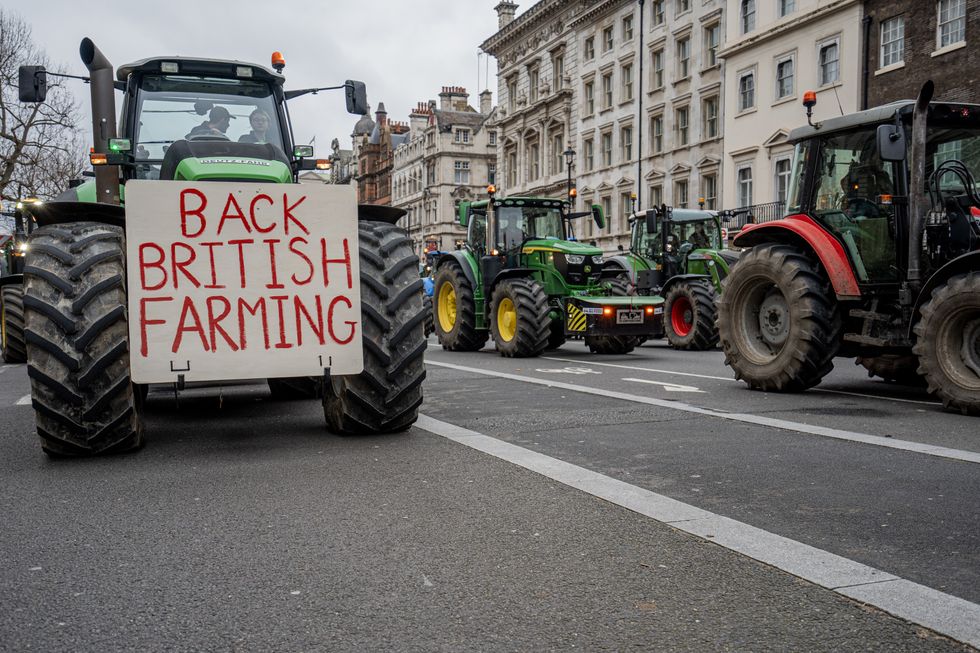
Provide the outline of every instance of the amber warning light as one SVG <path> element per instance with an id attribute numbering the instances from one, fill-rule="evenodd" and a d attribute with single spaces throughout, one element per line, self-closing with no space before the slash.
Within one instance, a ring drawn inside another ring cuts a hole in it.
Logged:
<path id="1" fill-rule="evenodd" d="M 285 60 L 281 52 L 276 51 L 272 53 L 271 59 L 271 63 L 272 67 L 280 74 L 285 66 Z"/>

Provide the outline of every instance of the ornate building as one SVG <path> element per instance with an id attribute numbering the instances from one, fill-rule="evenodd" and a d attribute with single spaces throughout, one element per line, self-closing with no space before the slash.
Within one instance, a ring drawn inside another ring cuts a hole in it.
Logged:
<path id="1" fill-rule="evenodd" d="M 357 156 L 358 203 L 368 204 L 391 205 L 391 178 L 394 161 L 393 150 L 406 139 L 409 128 L 407 124 L 388 121 L 384 104 L 380 102 L 370 134 L 364 133 L 362 128 L 366 126 L 363 118 L 355 125 L 354 145 Z"/>

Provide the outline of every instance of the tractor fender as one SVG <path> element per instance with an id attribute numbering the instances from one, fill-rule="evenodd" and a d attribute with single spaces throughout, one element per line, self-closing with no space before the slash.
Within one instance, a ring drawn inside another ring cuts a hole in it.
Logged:
<path id="1" fill-rule="evenodd" d="M 432 274 L 434 279 L 435 273 L 440 268 L 448 264 L 452 261 L 456 262 L 462 270 L 464 275 L 474 291 L 477 292 L 479 288 L 473 266 L 475 265 L 466 254 L 465 250 L 457 250 L 449 252 L 445 252 L 439 259 Z"/>
<path id="2" fill-rule="evenodd" d="M 909 338 L 913 337 L 913 327 L 918 320 L 920 308 L 931 298 L 933 290 L 954 276 L 971 272 L 980 271 L 980 251 L 973 251 L 962 255 L 946 263 L 928 278 L 919 293 L 914 304 L 912 316 L 908 328 Z"/>
<path id="3" fill-rule="evenodd" d="M 78 222 L 97 222 L 119 227 L 123 227 L 125 223 L 125 208 L 119 205 L 93 202 L 75 201 L 54 201 L 30 206 L 30 211 L 39 226 L 46 226 Z"/>
<path id="4" fill-rule="evenodd" d="M 861 297 L 861 292 L 850 261 L 841 243 L 807 215 L 797 214 L 782 219 L 764 223 L 746 225 L 733 241 L 733 245 L 741 248 L 770 243 L 783 243 L 805 248 L 815 254 L 826 272 L 838 298 L 844 300 L 857 299 Z"/>
<path id="5" fill-rule="evenodd" d="M 528 268 L 508 268 L 500 271 L 493 279 L 487 290 L 487 298 L 491 297 L 494 289 L 499 283 L 505 280 L 515 278 L 524 278 L 532 276 L 534 274 L 535 270 Z"/>
<path id="6" fill-rule="evenodd" d="M 399 219 L 407 215 L 407 211 L 403 209 L 389 206 L 366 204 L 358 204 L 358 221 L 378 221 L 390 224 L 395 225 Z"/>
<path id="7" fill-rule="evenodd" d="M 665 297 L 669 289 L 673 286 L 683 281 L 694 280 L 706 280 L 710 283 L 712 278 L 708 275 L 692 274 L 679 274 L 681 275 L 676 275 L 670 278 L 666 281 L 658 294 Z"/>
<path id="8" fill-rule="evenodd" d="M 0 277 L 0 287 L 7 286 L 5 285 L 22 284 L 23 282 L 23 274 L 14 274 Z"/>
<path id="9" fill-rule="evenodd" d="M 606 259 L 606 265 L 603 270 L 603 276 L 611 270 L 616 269 L 616 275 L 624 273 L 629 277 L 630 283 L 635 285 L 637 275 L 636 268 L 632 263 L 631 258 L 625 255 L 617 255 Z"/>

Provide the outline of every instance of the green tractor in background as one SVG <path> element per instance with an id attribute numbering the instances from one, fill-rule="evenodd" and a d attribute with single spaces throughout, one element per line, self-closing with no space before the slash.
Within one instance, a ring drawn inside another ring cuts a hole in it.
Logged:
<path id="1" fill-rule="evenodd" d="M 716 299 L 721 290 L 721 283 L 738 258 L 738 253 L 725 248 L 726 231 L 723 226 L 734 213 L 730 211 L 717 211 L 678 209 L 662 206 L 635 213 L 631 220 L 631 239 L 629 251 L 610 258 L 609 267 L 617 270 L 621 277 L 629 280 L 631 291 L 641 295 L 660 295 L 664 297 L 664 333 L 673 348 L 687 350 L 706 350 L 715 348 L 719 339 L 716 323 Z"/>
<path id="2" fill-rule="evenodd" d="M 13 232 L 0 249 L 0 352 L 5 363 L 12 364 L 21 364 L 26 362 L 25 322 L 23 300 L 23 277 L 25 257 L 28 248 L 27 241 L 34 224 L 30 216 L 26 211 L 27 206 L 38 201 L 34 197 L 16 202 L 15 211 L 3 212 L 4 218 L 13 218 Z"/>
<path id="3" fill-rule="evenodd" d="M 449 252 L 438 260 L 434 285 L 435 331 L 443 348 L 452 351 L 477 351 L 492 337 L 499 354 L 509 357 L 534 357 L 547 349 L 560 347 L 567 337 L 582 336 L 592 352 L 603 354 L 626 354 L 635 347 L 638 337 L 648 337 L 661 330 L 662 298 L 630 296 L 626 284 L 607 268 L 600 248 L 569 240 L 569 221 L 590 215 L 601 229 L 606 223 L 601 207 L 594 204 L 590 212 L 569 213 L 569 203 L 558 199 L 514 197 L 496 199 L 492 185 L 489 200 L 461 203 L 458 209 L 458 222 L 468 230 L 463 249 Z"/>

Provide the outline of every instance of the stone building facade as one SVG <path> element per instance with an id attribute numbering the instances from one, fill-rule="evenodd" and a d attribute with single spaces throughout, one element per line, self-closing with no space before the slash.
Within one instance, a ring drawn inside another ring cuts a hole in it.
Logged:
<path id="1" fill-rule="evenodd" d="M 980 54 L 967 44 L 980 32 L 980 0 L 865 0 L 865 32 L 868 46 L 865 53 L 867 69 L 867 106 L 871 107 L 902 99 L 915 99 L 924 81 L 931 80 L 936 84 L 936 98 L 941 100 L 976 103 L 980 102 Z"/>
<path id="2" fill-rule="evenodd" d="M 450 250 L 459 248 L 466 232 L 457 224 L 456 208 L 459 201 L 485 197 L 486 186 L 496 180 L 496 133 L 487 126 L 493 118 L 492 93 L 488 90 L 481 93 L 479 111 L 471 106 L 466 88 L 450 86 L 443 88 L 438 101 L 420 102 L 409 116 L 409 129 L 403 141 L 394 149 L 392 176 L 392 205 L 406 210 L 409 214 L 403 222 L 408 228 L 416 250 L 422 257 L 426 250 Z"/>
<path id="3" fill-rule="evenodd" d="M 498 162 L 502 193 L 565 197 L 569 176 L 563 152 L 573 149 L 572 180 L 578 191 L 577 210 L 585 209 L 590 203 L 602 204 L 608 217 L 606 229 L 600 230 L 585 220 L 577 225 L 578 238 L 593 240 L 608 253 L 629 242 L 629 215 L 633 209 L 664 203 L 695 208 L 701 196 L 710 208 L 722 208 L 720 178 L 722 161 L 723 77 L 717 51 L 724 38 L 725 0 L 620 0 L 578 1 L 542 0 L 515 19 L 516 4 L 505 1 L 497 5 L 499 30 L 480 47 L 497 58 L 499 113 L 496 125 L 499 136 Z"/>
<path id="4" fill-rule="evenodd" d="M 757 220 L 781 216 L 790 179 L 793 147 L 787 142 L 789 131 L 807 122 L 802 103 L 803 92 L 816 91 L 818 103 L 814 111 L 814 121 L 859 110 L 861 98 L 863 5 L 859 0 L 731 0 L 726 21 L 728 37 L 720 53 L 725 65 L 724 124 L 723 196 L 727 208 L 750 207 Z"/>
<path id="5" fill-rule="evenodd" d="M 375 115 L 374 126 L 369 134 L 358 134 L 355 126 L 355 148 L 357 159 L 357 192 L 358 202 L 364 204 L 391 205 L 392 175 L 394 163 L 394 149 L 406 139 L 409 128 L 407 123 L 392 122 L 388 120 L 384 104 L 380 103 Z"/>

